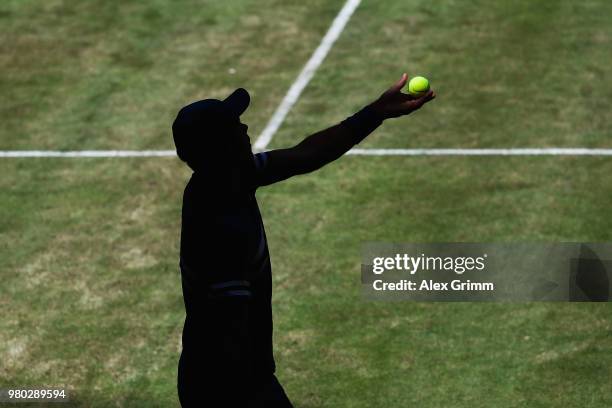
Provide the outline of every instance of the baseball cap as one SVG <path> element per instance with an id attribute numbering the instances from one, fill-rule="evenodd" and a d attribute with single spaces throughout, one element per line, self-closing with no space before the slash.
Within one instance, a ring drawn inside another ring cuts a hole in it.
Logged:
<path id="1" fill-rule="evenodd" d="M 249 105 L 250 101 L 250 94 L 243 88 L 238 88 L 223 100 L 213 99 L 200 100 L 189 104 L 180 109 L 172 125 L 173 137 L 178 157 L 189 164 L 195 161 L 199 155 L 203 154 L 203 146 L 215 148 L 233 143 L 224 132 L 230 125 L 236 122 Z"/>

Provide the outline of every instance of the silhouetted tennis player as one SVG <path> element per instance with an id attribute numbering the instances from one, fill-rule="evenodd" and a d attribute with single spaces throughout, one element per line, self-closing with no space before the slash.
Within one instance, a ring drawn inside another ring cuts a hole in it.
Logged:
<path id="1" fill-rule="evenodd" d="M 182 338 L 182 348 L 178 369 L 178 393 L 182 407 L 292 407 L 276 377 L 272 346 L 271 267 L 265 231 L 255 196 L 256 189 L 298 175 L 314 171 L 337 159 L 372 132 L 386 119 L 410 114 L 435 97 L 432 90 L 418 100 L 400 92 L 408 79 L 405 75 L 375 101 L 341 123 L 309 136 L 294 147 L 253 154 L 246 126 L 239 119 L 251 101 L 248 92 L 240 87 L 224 100 L 206 99 L 181 108 L 171 128 L 178 155 L 193 171 L 183 195 L 180 265 L 184 301 L 186 312 Z"/>

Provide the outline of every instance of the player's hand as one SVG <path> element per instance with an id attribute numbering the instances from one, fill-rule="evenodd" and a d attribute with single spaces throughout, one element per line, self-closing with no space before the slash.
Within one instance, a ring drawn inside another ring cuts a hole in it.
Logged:
<path id="1" fill-rule="evenodd" d="M 410 114 L 410 113 L 419 109 L 426 103 L 434 99 L 436 95 L 434 91 L 430 89 L 423 97 L 416 98 L 412 96 L 401 92 L 408 80 L 408 76 L 405 72 L 397 83 L 393 85 L 378 98 L 377 100 L 370 104 L 373 110 L 384 119 L 397 117 Z"/>

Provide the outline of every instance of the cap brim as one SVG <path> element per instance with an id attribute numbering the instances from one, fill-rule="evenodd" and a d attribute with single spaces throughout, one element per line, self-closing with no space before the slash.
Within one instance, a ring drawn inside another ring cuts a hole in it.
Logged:
<path id="1" fill-rule="evenodd" d="M 248 92 L 243 88 L 238 88 L 233 92 L 223 101 L 226 105 L 230 112 L 234 114 L 238 117 L 246 110 L 249 105 L 250 101 L 250 96 Z"/>

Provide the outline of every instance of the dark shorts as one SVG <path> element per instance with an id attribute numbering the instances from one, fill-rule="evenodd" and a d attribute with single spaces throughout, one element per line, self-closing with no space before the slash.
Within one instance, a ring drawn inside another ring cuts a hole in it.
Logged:
<path id="1" fill-rule="evenodd" d="M 262 381 L 255 388 L 250 389 L 240 384 L 219 384 L 214 381 L 215 373 L 205 373 L 200 370 L 189 369 L 181 357 L 179 361 L 177 389 L 180 403 L 182 408 L 191 408 L 195 407 L 202 408 L 208 407 L 231 408 L 294 408 L 275 375 L 271 375 L 268 380 Z M 247 402 L 239 404 L 232 402 L 232 398 L 237 395 L 242 395 Z"/>
<path id="2" fill-rule="evenodd" d="M 274 374 L 272 376 L 268 385 L 260 389 L 249 403 L 248 407 L 257 408 L 261 407 L 282 408 L 294 408 L 284 391 L 281 385 Z"/>

